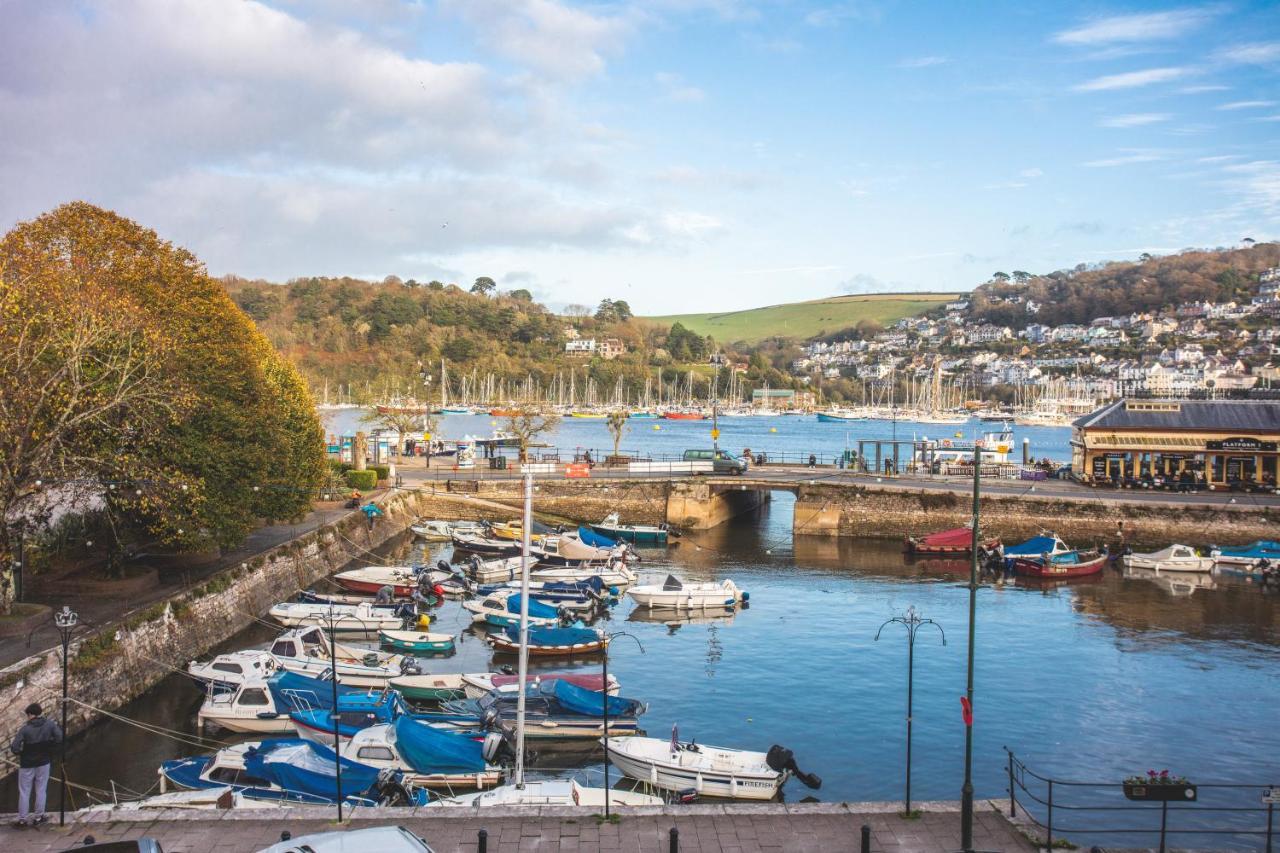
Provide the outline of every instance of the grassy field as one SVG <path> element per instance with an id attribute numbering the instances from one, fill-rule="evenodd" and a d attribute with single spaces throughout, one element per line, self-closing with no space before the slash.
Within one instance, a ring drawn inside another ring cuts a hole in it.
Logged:
<path id="1" fill-rule="evenodd" d="M 856 325 L 859 320 L 869 319 L 886 326 L 903 317 L 915 315 L 955 298 L 955 293 L 905 293 L 901 294 L 872 294 L 840 296 L 805 302 L 785 304 L 725 313 L 707 313 L 644 317 L 640 319 L 666 326 L 678 321 L 691 330 L 727 343 L 742 341 L 753 343 L 769 337 L 780 336 L 805 339 Z"/>

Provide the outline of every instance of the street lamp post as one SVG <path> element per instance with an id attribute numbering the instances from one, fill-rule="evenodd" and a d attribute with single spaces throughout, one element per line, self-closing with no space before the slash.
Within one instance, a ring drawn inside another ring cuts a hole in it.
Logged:
<path id="1" fill-rule="evenodd" d="M 969 610 L 966 696 L 963 700 L 965 731 L 965 758 L 961 808 L 961 845 L 964 853 L 973 853 L 973 824 L 974 790 L 972 779 L 973 715 L 976 602 L 979 556 L 980 469 L 981 463 L 982 443 L 979 439 L 975 444 L 973 461 L 974 469 L 972 512 L 971 569 L 969 585 Z"/>
<path id="2" fill-rule="evenodd" d="M 943 645 L 946 645 L 945 632 L 940 625 L 931 619 L 921 619 L 912 605 L 903 616 L 891 618 L 882 624 L 875 637 L 877 642 L 884 627 L 894 623 L 901 623 L 906 627 L 908 639 L 908 688 L 906 722 L 907 723 L 906 744 L 905 791 L 904 816 L 910 817 L 911 811 L 912 726 L 913 722 L 913 672 L 914 646 L 918 630 L 923 625 L 932 625 L 938 628 L 942 636 Z"/>
<path id="3" fill-rule="evenodd" d="M 340 825 L 343 820 L 343 797 L 341 773 L 341 748 L 338 706 L 338 675 L 336 667 L 336 627 L 338 619 L 333 609 L 333 602 L 329 602 L 327 614 L 319 618 L 322 627 L 327 627 L 329 631 L 326 641 L 329 648 L 332 704 L 331 718 L 333 726 L 333 741 L 337 811 L 337 820 Z"/>
<path id="4" fill-rule="evenodd" d="M 608 705 L 609 693 L 608 670 L 608 659 L 609 647 L 614 639 L 621 637 L 628 637 L 634 641 L 644 655 L 644 647 L 637 638 L 627 632 L 616 632 L 609 635 L 602 654 L 602 686 L 601 691 L 602 699 L 603 735 L 602 741 L 605 753 L 604 768 L 604 786 L 605 818 L 610 817 L 610 781 L 609 724 Z"/>
<path id="5" fill-rule="evenodd" d="M 60 785 L 59 826 L 65 825 L 65 810 L 67 794 L 66 767 L 65 769 L 67 734 L 68 699 L 68 659 L 70 639 L 78 622 L 78 615 L 65 604 L 60 612 L 55 613 L 53 619 L 61 638 L 62 648 L 62 680 L 61 717 L 62 733 L 60 763 Z"/>

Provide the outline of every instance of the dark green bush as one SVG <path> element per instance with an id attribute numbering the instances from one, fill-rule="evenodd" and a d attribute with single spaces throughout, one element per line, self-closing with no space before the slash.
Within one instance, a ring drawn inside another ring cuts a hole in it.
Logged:
<path id="1" fill-rule="evenodd" d="M 371 491 L 376 487 L 377 473 L 372 470 L 357 471 L 351 470 L 346 473 L 346 482 L 349 487 L 363 491 Z"/>
<path id="2" fill-rule="evenodd" d="M 390 475 L 390 467 L 385 465 L 374 465 L 369 468 L 377 474 L 377 480 L 381 481 L 389 479 Z"/>

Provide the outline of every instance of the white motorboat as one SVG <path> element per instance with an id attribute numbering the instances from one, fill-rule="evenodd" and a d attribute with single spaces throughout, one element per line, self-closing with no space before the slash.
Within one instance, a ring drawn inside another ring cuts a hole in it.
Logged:
<path id="1" fill-rule="evenodd" d="M 207 726 L 215 726 L 232 732 L 265 734 L 294 732 L 294 726 L 288 713 L 295 708 L 281 708 L 265 680 L 251 678 L 232 690 L 209 689 L 197 715 L 198 728 L 203 729 Z M 288 701 L 298 710 L 321 707 L 319 697 L 305 695 L 308 691 L 292 691 Z"/>
<path id="2" fill-rule="evenodd" d="M 286 627 L 318 625 L 329 631 L 331 615 L 333 630 L 340 633 L 374 634 L 384 630 L 395 630 L 402 627 L 406 615 L 415 615 L 412 602 L 405 602 L 403 611 L 400 606 L 376 605 L 367 601 L 357 604 L 331 604 L 304 602 L 284 602 L 273 605 L 268 614 Z"/>
<path id="3" fill-rule="evenodd" d="M 545 566 L 579 566 L 597 564 L 606 564 L 613 561 L 624 563 L 635 559 L 635 552 L 628 544 L 620 543 L 612 547 L 599 547 L 583 542 L 574 531 L 554 536 L 547 536 L 540 546 L 531 549 L 531 554 L 536 554 L 539 564 Z"/>
<path id="4" fill-rule="evenodd" d="M 492 763 L 504 741 L 500 734 L 489 734 L 482 745 L 474 742 L 472 735 L 441 730 L 407 717 L 401 717 L 396 722 L 374 725 L 354 733 L 342 746 L 342 757 L 380 769 L 388 768 L 402 771 L 406 782 L 418 787 L 450 789 L 485 789 L 499 784 L 503 780 L 504 770 Z M 471 767 L 449 766 L 441 752 L 432 750 L 432 743 L 473 745 L 469 748 L 483 757 L 477 764 L 471 755 Z M 434 759 L 429 766 L 414 759 Z M 400 738 L 407 738 L 411 742 L 402 744 Z"/>
<path id="5" fill-rule="evenodd" d="M 271 809 L 285 807 L 284 802 L 248 798 L 242 793 L 227 786 L 191 790 L 179 790 L 121 802 L 95 804 L 78 809 L 77 814 L 119 814 L 121 820 L 138 820 L 137 812 L 148 812 L 156 810 L 201 811 L 240 809 Z"/>
<path id="6" fill-rule="evenodd" d="M 487 584 L 514 581 L 520 577 L 522 556 L 483 559 L 478 555 L 473 555 L 468 562 L 461 564 L 461 570 L 466 577 L 479 584 Z"/>
<path id="7" fill-rule="evenodd" d="M 212 684 L 225 687 L 237 687 L 247 679 L 263 679 L 275 673 L 279 668 L 278 661 L 267 651 L 253 649 L 221 654 L 206 662 L 190 661 L 187 668 L 189 674 L 202 684 Z"/>
<path id="8" fill-rule="evenodd" d="M 526 782 L 522 788 L 509 783 L 484 792 L 440 798 L 428 804 L 432 807 L 448 807 L 569 806 L 602 807 L 605 802 L 605 789 L 580 786 L 575 780 L 540 780 Z M 662 798 L 638 792 L 612 789 L 607 792 L 610 805 L 641 806 L 660 806 L 665 804 Z"/>
<path id="9" fill-rule="evenodd" d="M 519 680 L 517 676 L 504 673 L 489 672 L 461 675 L 463 689 L 467 698 L 480 698 L 496 690 L 505 693 L 512 693 L 516 691 Z M 526 683 L 532 684 L 564 678 L 585 689 L 598 691 L 602 683 L 600 675 L 593 673 L 556 673 L 533 673 L 526 676 Z M 608 695 L 615 696 L 619 694 L 620 683 L 613 673 L 608 675 Z"/>
<path id="10" fill-rule="evenodd" d="M 1148 553 L 1132 553 L 1122 556 L 1122 563 L 1126 568 L 1149 569 L 1159 572 L 1209 572 L 1214 566 L 1214 558 L 1199 556 L 1192 547 L 1184 545 L 1174 544 L 1162 550 Z"/>
<path id="11" fill-rule="evenodd" d="M 636 572 L 620 561 L 614 561 L 603 565 L 582 567 L 562 566 L 540 568 L 530 572 L 530 581 L 541 582 L 553 581 L 572 582 L 585 581 L 592 577 L 599 577 L 606 587 L 622 589 L 635 583 L 638 578 Z"/>
<path id="12" fill-rule="evenodd" d="M 514 606 L 514 611 L 509 604 L 509 599 L 519 596 L 519 589 L 502 589 L 485 596 L 463 602 L 462 607 L 473 615 L 473 623 L 484 623 L 498 627 L 505 627 L 518 624 L 520 616 L 519 605 Z M 554 627 L 560 625 L 560 618 L 555 608 L 532 599 L 529 602 L 529 625 L 539 627 Z"/>
<path id="13" fill-rule="evenodd" d="M 730 578 L 719 582 L 685 582 L 669 574 L 664 583 L 633 586 L 626 592 L 639 606 L 681 610 L 721 610 L 733 608 L 749 599 L 749 594 L 739 589 Z"/>
<path id="14" fill-rule="evenodd" d="M 435 519 L 422 519 L 409 526 L 410 531 L 419 538 L 431 541 L 449 541 L 453 532 L 468 534 L 477 534 L 482 528 L 481 522 L 473 521 L 451 521 Z"/>
<path id="15" fill-rule="evenodd" d="M 799 771 L 789 750 L 775 745 L 766 753 L 680 742 L 674 735 L 671 740 L 643 737 L 611 737 L 604 741 L 613 764 L 629 777 L 663 790 L 678 791 L 694 789 L 699 795 L 735 799 L 771 800 L 793 774 L 809 787 L 820 787 L 820 778 Z"/>
<path id="16" fill-rule="evenodd" d="M 336 676 L 340 684 L 381 688 L 391 679 L 404 673 L 407 657 L 333 642 L 333 651 L 337 670 Z M 314 676 L 319 676 L 330 671 L 330 640 L 320 627 L 293 629 L 282 634 L 273 642 L 269 650 L 279 666 L 292 671 Z"/>

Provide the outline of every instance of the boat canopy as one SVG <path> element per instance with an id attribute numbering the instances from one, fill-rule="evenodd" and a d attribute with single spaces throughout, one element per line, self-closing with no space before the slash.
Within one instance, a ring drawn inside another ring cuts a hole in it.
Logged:
<path id="1" fill-rule="evenodd" d="M 643 709 L 642 703 L 635 700 L 612 696 L 597 691 L 586 689 L 563 679 L 558 679 L 541 687 L 545 693 L 548 688 L 554 691 L 555 697 L 564 709 L 585 716 L 600 717 L 604 709 L 604 702 L 608 702 L 608 713 L 610 717 L 632 716 L 641 713 Z"/>
<path id="2" fill-rule="evenodd" d="M 600 638 L 595 630 L 583 627 L 543 628 L 531 628 L 529 630 L 529 643 L 533 646 L 565 646 L 598 642 Z M 520 632 L 518 626 L 507 626 L 506 633 L 511 641 L 519 644 L 520 638 Z"/>
<path id="3" fill-rule="evenodd" d="M 667 577 L 662 586 L 663 591 L 678 591 L 683 589 L 683 583 L 672 574 L 668 574 Z"/>
<path id="4" fill-rule="evenodd" d="M 407 764 L 419 773 L 462 773 L 481 772 L 486 769 L 482 744 L 469 736 L 438 729 L 403 715 L 392 724 L 397 749 Z"/>
<path id="5" fill-rule="evenodd" d="M 333 706 L 333 685 L 331 681 L 311 677 L 288 670 L 281 670 L 267 679 L 266 683 L 278 710 L 285 713 L 290 710 L 329 709 Z M 337 688 L 340 704 L 344 704 L 347 699 L 368 694 L 367 688 L 339 684 Z"/>
<path id="6" fill-rule="evenodd" d="M 957 527 L 927 535 L 920 541 L 920 545 L 939 547 L 969 547 L 972 543 L 972 529 L 968 527 Z"/>
<path id="7" fill-rule="evenodd" d="M 311 741 L 296 739 L 273 739 L 264 741 L 257 747 L 250 747 L 244 758 L 245 774 L 267 780 L 285 790 L 336 800 L 338 795 L 335 767 L 335 755 L 332 750 Z M 362 794 L 370 791 L 378 780 L 379 769 L 344 758 L 340 758 L 341 764 L 341 782 L 344 796 Z"/>
<path id="8" fill-rule="evenodd" d="M 577 581 L 548 581 L 543 583 L 539 591 L 546 593 L 558 592 L 573 593 L 585 593 L 589 591 L 599 593 L 604 590 L 604 583 L 601 577 L 597 575 L 592 575 Z"/>
<path id="9" fill-rule="evenodd" d="M 596 532 L 585 526 L 579 526 L 578 531 L 578 536 L 581 542 L 587 545 L 598 548 L 612 548 L 619 544 L 615 540 Z"/>
<path id="10" fill-rule="evenodd" d="M 1023 555 L 1037 555 L 1066 550 L 1057 536 L 1043 535 L 1035 537 L 1017 545 L 1005 549 L 1006 556 Z"/>
<path id="11" fill-rule="evenodd" d="M 559 613 L 556 608 L 534 599 L 531 595 L 529 602 L 528 614 L 531 618 L 552 619 L 558 618 Z M 507 597 L 506 608 L 509 613 L 518 615 L 521 611 L 521 595 L 517 593 Z"/>
<path id="12" fill-rule="evenodd" d="M 1218 548 L 1221 555 L 1226 556 L 1275 559 L 1280 557 L 1280 543 L 1272 540 L 1259 540 L 1249 546 Z"/>

